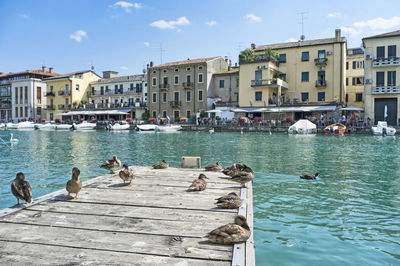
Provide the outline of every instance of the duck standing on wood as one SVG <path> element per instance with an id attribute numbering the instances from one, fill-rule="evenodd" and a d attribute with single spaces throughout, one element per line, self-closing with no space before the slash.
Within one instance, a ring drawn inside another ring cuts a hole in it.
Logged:
<path id="1" fill-rule="evenodd" d="M 222 169 L 222 167 L 219 160 L 218 162 L 217 160 L 216 164 L 210 164 L 207 166 L 205 168 L 206 171 L 221 171 Z"/>
<path id="2" fill-rule="evenodd" d="M 168 163 L 164 160 L 163 160 L 159 163 L 157 163 L 152 166 L 154 170 L 155 169 L 164 169 L 168 168 Z"/>
<path id="3" fill-rule="evenodd" d="M 245 185 L 245 183 L 250 182 L 254 179 L 254 174 L 251 172 L 239 172 L 233 176 L 231 180 L 238 183 L 242 184 L 243 187 L 247 187 Z"/>
<path id="4" fill-rule="evenodd" d="M 226 168 L 222 171 L 223 173 L 232 177 L 242 172 L 254 173 L 252 169 L 246 165 L 242 163 L 234 163 L 236 164 L 232 164 L 230 167 Z"/>
<path id="5" fill-rule="evenodd" d="M 230 223 L 217 228 L 207 234 L 206 236 L 210 242 L 214 243 L 223 244 L 231 244 L 245 242 L 247 241 L 251 234 L 251 232 L 246 219 L 243 215 L 236 215 L 234 223 Z"/>
<path id="6" fill-rule="evenodd" d="M 205 179 L 209 179 L 203 174 L 200 174 L 198 178 L 199 179 L 194 180 L 190 186 L 188 190 L 191 191 L 204 191 L 206 189 L 207 185 L 207 183 Z"/>
<path id="7" fill-rule="evenodd" d="M 18 172 L 16 176 L 11 185 L 11 189 L 12 193 L 17 199 L 17 204 L 20 205 L 19 201 L 20 199 L 25 201 L 25 203 L 31 203 L 32 201 L 32 189 L 28 181 L 25 180 L 25 176 L 22 172 Z"/>
<path id="8" fill-rule="evenodd" d="M 317 175 L 318 177 L 319 175 L 318 171 L 315 175 L 316 176 L 306 175 L 308 174 L 304 175 L 301 175 L 300 178 L 303 179 L 311 180 L 315 180 L 317 179 Z"/>
<path id="9" fill-rule="evenodd" d="M 117 157 L 115 154 L 112 159 L 105 161 L 100 167 L 111 171 L 109 172 L 112 174 L 114 174 L 114 172 L 113 170 L 119 169 L 121 166 L 121 162 Z"/>
<path id="10" fill-rule="evenodd" d="M 66 189 L 68 192 L 68 199 L 70 199 L 73 197 L 70 197 L 70 193 L 75 193 L 75 195 L 74 199 L 78 199 L 78 194 L 82 188 L 82 183 L 79 179 L 80 171 L 77 167 L 74 167 L 72 170 L 72 175 L 71 180 L 68 181 L 66 185 Z"/>
<path id="11" fill-rule="evenodd" d="M 124 185 L 126 185 L 125 181 L 129 181 L 129 182 L 128 186 L 132 186 L 132 182 L 133 178 L 135 178 L 134 174 L 133 174 L 132 170 L 130 170 L 127 163 L 124 163 L 123 166 L 123 168 L 119 173 L 120 178 L 124 181 Z"/>
<path id="12" fill-rule="evenodd" d="M 232 192 L 228 194 L 216 199 L 218 201 L 215 203 L 219 208 L 228 209 L 235 209 L 240 207 L 242 203 L 242 199 L 234 192 Z"/>

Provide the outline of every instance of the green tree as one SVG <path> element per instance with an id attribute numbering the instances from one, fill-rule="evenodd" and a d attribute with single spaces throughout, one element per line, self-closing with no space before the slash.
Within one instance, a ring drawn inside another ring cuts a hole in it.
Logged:
<path id="1" fill-rule="evenodd" d="M 271 58 L 272 57 L 276 59 L 278 58 L 278 53 L 270 48 L 267 48 L 264 53 L 264 56 L 268 58 Z"/>
<path id="2" fill-rule="evenodd" d="M 253 61 L 255 60 L 257 56 L 255 54 L 253 49 L 248 48 L 240 52 L 239 58 L 245 61 Z"/>

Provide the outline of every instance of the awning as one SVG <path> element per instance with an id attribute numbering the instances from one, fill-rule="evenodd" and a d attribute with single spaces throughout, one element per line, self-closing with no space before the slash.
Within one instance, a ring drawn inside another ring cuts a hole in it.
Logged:
<path id="1" fill-rule="evenodd" d="M 339 109 L 342 111 L 364 111 L 364 109 L 362 108 L 360 108 L 352 106 L 349 106 L 347 107 Z"/>
<path id="2" fill-rule="evenodd" d="M 237 113 L 244 113 L 249 112 L 247 110 L 243 109 L 235 108 L 237 109 L 233 109 L 230 111 Z"/>
<path id="3" fill-rule="evenodd" d="M 124 109 L 120 110 L 105 110 L 87 111 L 73 111 L 60 114 L 63 116 L 83 115 L 125 115 L 131 111 L 131 109 Z"/>
<path id="4" fill-rule="evenodd" d="M 215 110 L 211 110 L 205 111 L 208 113 L 219 113 L 223 111 L 219 110 L 213 109 Z"/>
<path id="5" fill-rule="evenodd" d="M 283 113 L 288 112 L 286 113 L 295 112 L 331 112 L 336 110 L 337 106 L 335 105 L 312 106 L 311 106 L 283 106 L 279 107 L 273 106 L 274 107 L 254 108 L 255 107 L 249 108 L 245 108 L 248 110 L 243 110 L 243 112 L 255 113 L 260 112 L 266 112 L 279 113 L 277 112 Z"/>

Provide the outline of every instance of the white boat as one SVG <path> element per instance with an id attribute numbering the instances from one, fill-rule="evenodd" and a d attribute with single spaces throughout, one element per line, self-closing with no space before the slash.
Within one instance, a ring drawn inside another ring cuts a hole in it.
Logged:
<path id="1" fill-rule="evenodd" d="M 158 125 L 151 124 L 147 124 L 145 125 L 137 125 L 137 127 L 139 130 L 140 131 L 155 131 L 157 126 Z"/>
<path id="2" fill-rule="evenodd" d="M 94 130 L 97 125 L 96 123 L 90 123 L 86 121 L 83 121 L 83 122 L 79 124 L 75 124 L 74 122 L 73 127 L 73 129 L 78 130 Z"/>
<path id="3" fill-rule="evenodd" d="M 308 120 L 304 119 L 300 119 L 300 120 L 296 122 L 296 123 L 289 127 L 288 132 L 290 134 L 313 134 L 317 132 L 317 128 L 316 125 Z"/>
<path id="4" fill-rule="evenodd" d="M 109 125 L 109 129 L 112 130 L 128 130 L 130 127 L 131 126 L 127 123 L 116 123 L 112 125 Z"/>
<path id="5" fill-rule="evenodd" d="M 163 126 L 156 126 L 156 131 L 165 132 L 176 132 L 181 130 L 183 128 L 179 125 L 167 125 Z"/>
<path id="6" fill-rule="evenodd" d="M 0 123 L 0 129 L 4 129 L 5 128 L 5 124 L 4 123 Z"/>
<path id="7" fill-rule="evenodd" d="M 5 125 L 7 129 L 18 129 L 18 123 L 14 123 L 8 122 L 10 123 L 6 123 L 6 125 Z"/>
<path id="8" fill-rule="evenodd" d="M 72 125 L 68 124 L 55 124 L 55 129 L 58 130 L 70 130 L 72 127 Z"/>
<path id="9" fill-rule="evenodd" d="M 377 126 L 371 128 L 373 135 L 381 135 L 394 136 L 396 132 L 396 129 L 388 126 L 386 121 L 378 121 Z"/>
<path id="10" fill-rule="evenodd" d="M 56 125 L 49 123 L 44 123 L 46 124 L 41 124 L 37 125 L 37 129 L 42 130 L 52 130 L 56 129 Z"/>

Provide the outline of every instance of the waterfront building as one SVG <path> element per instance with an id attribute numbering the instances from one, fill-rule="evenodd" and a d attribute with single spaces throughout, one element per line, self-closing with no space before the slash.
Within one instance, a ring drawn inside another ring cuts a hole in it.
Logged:
<path id="1" fill-rule="evenodd" d="M 400 30 L 368 37 L 362 39 L 364 49 L 365 53 L 364 76 L 365 83 L 364 87 L 365 105 L 365 117 L 371 119 L 375 124 L 379 121 L 387 120 L 389 125 L 398 125 L 400 117 L 400 88 L 398 80 L 396 78 L 400 72 Z"/>
<path id="2" fill-rule="evenodd" d="M 48 70 L 44 66 L 39 70 L 29 70 L 20 72 L 4 74 L 0 74 L 0 121 L 17 120 L 41 119 L 46 117 L 44 107 L 46 104 L 46 84 L 41 80 L 48 77 L 54 77 L 59 75 L 53 72 L 53 67 Z"/>
<path id="3" fill-rule="evenodd" d="M 210 57 L 212 58 L 191 59 L 175 62 L 171 62 L 154 66 L 151 61 L 148 70 L 148 104 L 151 117 L 168 117 L 176 119 L 183 117 L 192 118 L 198 113 L 211 108 L 211 106 L 207 106 L 207 100 L 212 84 L 212 78 L 214 73 L 228 69 L 228 62 L 221 57 Z"/>
<path id="4" fill-rule="evenodd" d="M 228 69 L 213 73 L 212 77 L 212 81 L 209 92 L 207 98 L 207 106 L 211 106 L 211 109 L 216 109 L 214 108 L 223 109 L 231 109 L 238 106 L 239 92 L 239 66 L 231 67 L 229 64 Z"/>
<path id="5" fill-rule="evenodd" d="M 239 107 L 251 110 L 259 109 L 263 107 L 271 113 L 278 112 L 287 112 L 291 119 L 297 119 L 309 115 L 314 111 L 322 112 L 336 110 L 337 106 L 344 103 L 346 91 L 345 82 L 346 66 L 346 41 L 338 28 L 333 38 L 310 40 L 257 46 L 253 44 L 251 48 L 243 51 L 239 57 L 240 68 L 239 73 Z M 261 113 L 255 113 L 255 116 L 261 116 Z"/>
<path id="6" fill-rule="evenodd" d="M 90 83 L 101 78 L 94 72 L 90 70 L 85 70 L 83 71 L 78 71 L 63 75 L 44 79 L 47 85 L 47 90 L 46 94 L 47 98 L 47 120 L 54 121 L 52 120 L 57 120 L 61 121 L 63 118 L 62 114 L 78 108 L 80 105 L 84 105 L 88 103 L 88 99 L 90 95 Z"/>
<path id="7" fill-rule="evenodd" d="M 346 63 L 346 93 L 345 102 L 347 106 L 352 106 L 362 108 L 364 108 L 363 98 L 364 90 L 364 52 L 362 48 L 352 48 L 347 50 Z"/>

